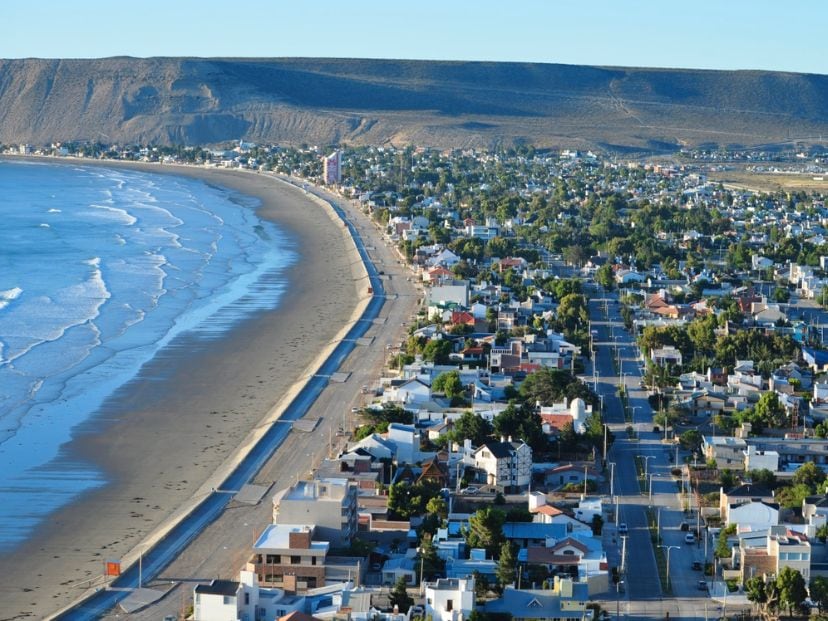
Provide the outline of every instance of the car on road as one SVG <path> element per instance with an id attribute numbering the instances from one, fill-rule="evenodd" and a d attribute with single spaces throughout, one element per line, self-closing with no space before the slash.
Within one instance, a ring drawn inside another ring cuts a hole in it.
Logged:
<path id="1" fill-rule="evenodd" d="M 462 494 L 471 495 L 479 493 L 479 488 L 474 486 L 470 486 L 463 489 L 461 489 L 460 493 Z"/>
<path id="2" fill-rule="evenodd" d="M 680 526 L 680 530 L 684 532 L 690 531 L 689 530 L 689 523 L 687 522 L 681 522 Z"/>
<path id="3" fill-rule="evenodd" d="M 620 523 L 618 527 L 618 533 L 622 535 L 624 535 L 628 534 L 628 527 L 626 523 Z"/>
<path id="4" fill-rule="evenodd" d="M 703 568 L 702 563 L 699 561 L 693 561 L 691 567 L 692 571 L 693 570 L 701 571 Z"/>
<path id="5" fill-rule="evenodd" d="M 685 543 L 690 544 L 694 544 L 696 541 L 695 535 L 691 533 L 687 533 L 689 534 L 686 534 L 684 539 Z"/>
<path id="6" fill-rule="evenodd" d="M 708 586 L 705 580 L 699 580 L 697 584 L 697 586 L 698 590 L 702 591 L 706 591 L 708 590 Z"/>

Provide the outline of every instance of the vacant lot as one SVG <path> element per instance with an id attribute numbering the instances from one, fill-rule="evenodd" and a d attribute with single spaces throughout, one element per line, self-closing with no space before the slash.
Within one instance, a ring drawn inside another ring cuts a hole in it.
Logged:
<path id="1" fill-rule="evenodd" d="M 762 173 L 743 171 L 725 171 L 723 172 L 713 172 L 709 174 L 709 179 L 722 183 L 726 186 L 766 192 L 787 191 L 828 191 L 828 175 L 798 174 Z"/>

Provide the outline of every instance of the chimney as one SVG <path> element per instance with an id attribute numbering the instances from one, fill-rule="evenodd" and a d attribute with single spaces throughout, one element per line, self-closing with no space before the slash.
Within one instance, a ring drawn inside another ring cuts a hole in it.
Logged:
<path id="1" fill-rule="evenodd" d="M 309 549 L 311 546 L 311 529 L 304 529 L 300 531 L 293 531 L 289 532 L 289 549 Z"/>

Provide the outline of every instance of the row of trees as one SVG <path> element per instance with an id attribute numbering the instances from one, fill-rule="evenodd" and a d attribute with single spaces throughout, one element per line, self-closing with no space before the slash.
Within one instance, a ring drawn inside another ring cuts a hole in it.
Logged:
<path id="1" fill-rule="evenodd" d="M 775 579 L 766 580 L 762 575 L 746 580 L 745 587 L 746 596 L 758 609 L 763 618 L 770 619 L 775 618 L 780 610 L 787 610 L 789 617 L 796 611 L 802 610 L 806 615 L 810 612 L 805 606 L 805 602 L 808 597 L 817 605 L 820 613 L 828 604 L 828 578 L 817 576 L 811 579 L 810 584 L 806 585 L 804 578 L 800 572 L 790 567 L 783 567 Z"/>

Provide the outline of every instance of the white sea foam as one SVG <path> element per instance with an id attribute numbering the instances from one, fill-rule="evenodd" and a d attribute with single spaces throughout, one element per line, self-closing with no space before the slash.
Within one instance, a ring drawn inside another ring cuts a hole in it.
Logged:
<path id="1" fill-rule="evenodd" d="M 219 337 L 252 312 L 277 307 L 285 282 L 279 275 L 294 258 L 285 248 L 286 241 L 276 228 L 257 219 L 252 211 L 231 202 L 226 193 L 195 181 L 123 171 L 49 166 L 9 166 L 0 169 L 0 216 L 16 226 L 0 227 L 0 243 L 6 263 L 0 275 L 0 546 L 25 536 L 41 517 L 80 492 L 101 484 L 101 476 L 76 463 L 58 478 L 47 464 L 57 455 L 58 447 L 70 440 L 73 427 L 90 419 L 107 397 L 137 375 L 142 365 L 184 331 L 203 338 Z M 40 204 L 49 197 L 55 197 L 51 213 L 63 212 L 46 245 L 30 233 L 41 223 L 32 203 Z M 268 241 L 256 234 L 255 226 L 265 226 Z"/>
<path id="2" fill-rule="evenodd" d="M 0 291 L 0 311 L 6 307 L 12 302 L 18 298 L 23 292 L 23 288 L 15 287 L 4 291 Z"/>

